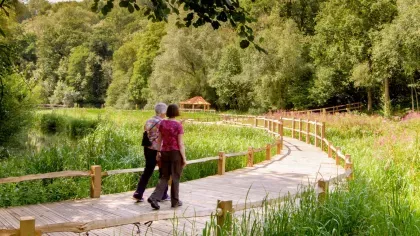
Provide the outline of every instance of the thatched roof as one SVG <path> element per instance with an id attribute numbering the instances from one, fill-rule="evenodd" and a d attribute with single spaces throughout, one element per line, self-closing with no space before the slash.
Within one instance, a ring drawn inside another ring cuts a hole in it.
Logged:
<path id="1" fill-rule="evenodd" d="M 211 105 L 211 104 L 204 100 L 204 98 L 200 96 L 195 96 L 197 97 L 194 97 L 185 101 L 180 102 L 180 104 L 193 105 Z"/>

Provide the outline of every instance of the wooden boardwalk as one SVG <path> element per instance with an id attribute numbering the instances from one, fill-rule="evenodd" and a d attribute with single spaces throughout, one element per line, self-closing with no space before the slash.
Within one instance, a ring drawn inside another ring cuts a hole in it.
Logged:
<path id="1" fill-rule="evenodd" d="M 295 194 L 300 187 L 315 183 L 320 178 L 328 179 L 345 173 L 344 168 L 336 165 L 334 159 L 330 158 L 318 148 L 300 141 L 285 137 L 282 154 L 274 156 L 271 160 L 249 167 L 219 175 L 182 183 L 180 187 L 180 196 L 185 205 L 174 210 L 170 206 L 170 202 L 161 203 L 161 210 L 155 212 L 148 203 L 135 203 L 131 198 L 132 192 L 108 195 L 103 195 L 98 199 L 87 199 L 55 203 L 6 208 L 0 209 L 0 228 L 19 229 L 19 218 L 23 216 L 35 216 L 37 226 L 60 223 L 70 222 L 115 221 L 125 218 L 135 218 L 141 223 L 137 226 L 130 224 L 114 228 L 90 231 L 88 235 L 172 235 L 173 228 L 186 231 L 190 235 L 199 235 L 209 217 L 209 212 L 215 211 L 217 200 L 232 200 L 235 208 L 246 202 L 251 203 L 261 202 L 264 198 L 275 199 L 288 194 Z M 78 235 L 80 234 L 70 233 L 51 233 L 46 235 Z M 154 219 L 150 227 L 144 225 L 146 219 L 152 218 Z M 153 189 L 148 189 L 145 194 L 146 198 L 150 195 Z M 196 215 L 196 220 L 182 217 Z M 174 223 L 171 219 L 175 216 L 179 218 Z M 79 235 L 87 235 L 83 233 Z"/>

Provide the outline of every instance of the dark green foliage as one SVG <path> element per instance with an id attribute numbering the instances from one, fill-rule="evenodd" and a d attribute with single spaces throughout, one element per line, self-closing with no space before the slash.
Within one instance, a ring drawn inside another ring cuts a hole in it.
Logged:
<path id="1" fill-rule="evenodd" d="M 50 114 L 43 114 L 40 119 L 40 123 L 39 126 L 42 133 L 47 134 L 64 134 L 71 138 L 80 138 L 85 136 L 95 131 L 95 130 L 99 123 L 99 120 L 95 120 L 85 119 L 70 117 L 66 117 L 52 113 Z"/>
<path id="2" fill-rule="evenodd" d="M 39 126 L 42 133 L 47 134 L 54 134 L 64 132 L 66 128 L 66 119 L 62 116 L 53 113 L 51 114 L 46 114 L 42 115 L 40 120 L 40 124 Z"/>

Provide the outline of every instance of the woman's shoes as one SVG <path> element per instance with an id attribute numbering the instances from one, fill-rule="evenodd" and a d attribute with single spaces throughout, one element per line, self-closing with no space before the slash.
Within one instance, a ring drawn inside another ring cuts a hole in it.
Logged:
<path id="1" fill-rule="evenodd" d="M 157 201 L 152 199 L 148 198 L 148 200 L 147 200 L 151 205 L 152 208 L 156 210 L 159 210 L 160 208 L 160 207 Z"/>
<path id="2" fill-rule="evenodd" d="M 183 205 L 182 201 L 178 201 L 178 203 L 170 206 L 173 208 L 178 207 L 179 207 Z"/>
<path id="3" fill-rule="evenodd" d="M 157 200 L 158 202 L 169 201 L 171 200 L 171 197 L 168 195 L 164 196 L 161 200 Z"/>

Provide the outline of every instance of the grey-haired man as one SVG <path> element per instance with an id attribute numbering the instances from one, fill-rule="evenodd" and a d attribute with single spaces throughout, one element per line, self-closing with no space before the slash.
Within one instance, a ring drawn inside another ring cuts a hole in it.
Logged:
<path id="1" fill-rule="evenodd" d="M 149 147 L 144 147 L 144 153 L 146 165 L 142 175 L 138 183 L 136 191 L 133 195 L 133 198 L 140 202 L 144 202 L 143 194 L 150 178 L 152 176 L 157 163 L 156 159 L 158 147 L 159 127 L 160 122 L 166 117 L 167 105 L 164 103 L 159 103 L 155 105 L 155 113 L 157 114 L 145 122 L 144 131 L 147 131 L 149 139 L 153 144 Z M 162 200 L 171 200 L 167 193 L 168 189 L 167 187 L 163 196 Z"/>

